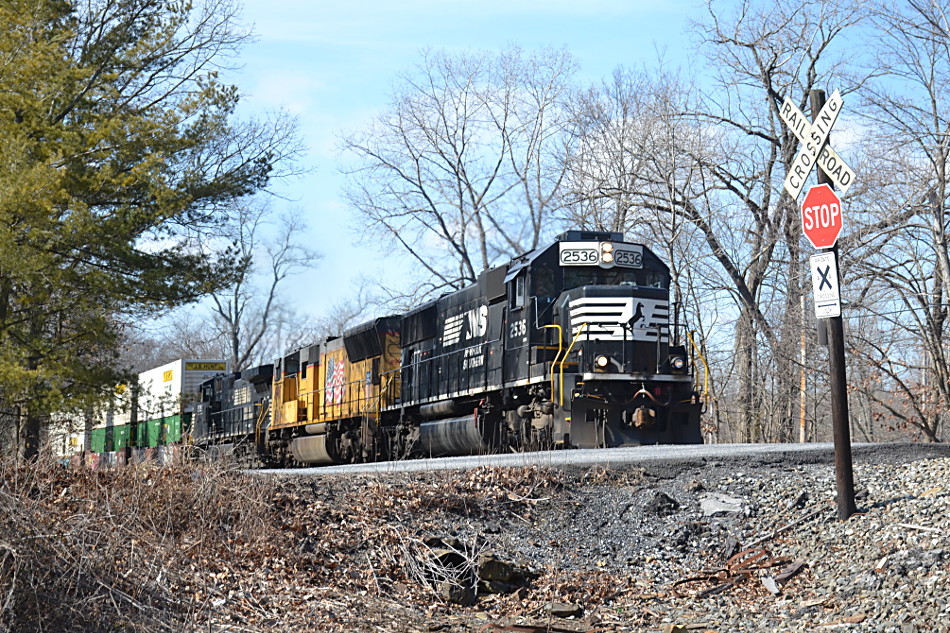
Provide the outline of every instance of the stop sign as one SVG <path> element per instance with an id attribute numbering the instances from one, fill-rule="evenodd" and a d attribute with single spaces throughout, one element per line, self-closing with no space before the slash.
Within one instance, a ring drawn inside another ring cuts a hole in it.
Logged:
<path id="1" fill-rule="evenodd" d="M 833 190 L 826 184 L 820 184 L 810 188 L 802 203 L 801 212 L 804 234 L 817 249 L 830 248 L 835 244 L 843 226 L 843 220 L 840 200 Z"/>

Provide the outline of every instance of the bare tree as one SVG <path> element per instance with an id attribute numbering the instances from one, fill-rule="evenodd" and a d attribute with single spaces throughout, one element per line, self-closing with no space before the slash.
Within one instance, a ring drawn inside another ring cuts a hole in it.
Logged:
<path id="1" fill-rule="evenodd" d="M 232 240 L 237 250 L 237 257 L 245 263 L 240 274 L 229 289 L 211 294 L 214 329 L 219 337 L 227 341 L 226 349 L 232 370 L 237 371 L 265 361 L 283 350 L 267 349 L 268 336 L 276 323 L 286 316 L 284 307 L 278 303 L 280 285 L 289 277 L 314 265 L 320 257 L 314 250 L 299 243 L 299 239 L 305 228 L 302 211 L 285 212 L 276 218 L 277 233 L 269 237 L 262 234 L 275 220 L 269 207 L 261 203 L 251 203 L 241 209 L 234 222 L 224 228 L 224 236 Z"/>
<path id="2" fill-rule="evenodd" d="M 389 109 L 365 129 L 343 139 L 343 150 L 355 161 L 349 169 L 348 198 L 372 231 L 392 241 L 427 273 L 425 291 L 460 287 L 474 280 L 479 272 L 502 259 L 534 248 L 551 226 L 549 220 L 557 206 L 563 171 L 561 156 L 566 122 L 561 106 L 576 64 L 565 51 L 550 50 L 528 56 L 515 47 L 497 55 L 471 53 L 454 56 L 440 51 L 427 51 L 415 73 L 405 75 Z"/>
<path id="3" fill-rule="evenodd" d="M 706 327 L 714 325 L 724 291 L 706 256 L 703 235 L 675 210 L 683 191 L 690 191 L 700 173 L 694 157 L 700 154 L 707 139 L 683 113 L 692 110 L 695 88 L 671 71 L 648 72 L 618 68 L 607 81 L 580 93 L 571 105 L 574 137 L 567 163 L 565 218 L 572 225 L 601 230 L 624 232 L 629 239 L 642 241 L 664 256 L 671 268 L 673 319 L 682 342 L 689 335 L 703 357 L 722 356 Z M 709 400 L 716 401 L 718 379 L 705 368 L 700 371 L 701 389 L 709 391 Z M 715 366 L 721 371 L 722 362 L 718 357 Z M 707 430 L 715 431 L 715 422 Z"/>
<path id="4" fill-rule="evenodd" d="M 330 305 L 322 313 L 314 319 L 309 320 L 295 333 L 295 339 L 302 344 L 324 341 L 329 337 L 337 337 L 342 335 L 347 328 L 371 318 L 373 312 L 378 312 L 390 303 L 370 290 L 375 281 L 363 278 L 354 283 L 353 287 L 346 297 Z"/>
<path id="5" fill-rule="evenodd" d="M 708 19 L 697 27 L 715 74 L 716 90 L 704 98 L 694 116 L 698 124 L 717 127 L 715 150 L 696 157 L 702 171 L 701 197 L 694 197 L 681 207 L 686 218 L 701 230 L 713 257 L 725 273 L 738 304 L 736 335 L 738 424 L 742 440 L 791 440 L 799 399 L 797 381 L 787 379 L 799 373 L 798 349 L 804 324 L 800 305 L 806 272 L 797 202 L 783 193 L 782 183 L 799 145 L 779 116 L 779 107 L 787 95 L 807 111 L 805 100 L 812 89 L 842 86 L 842 93 L 862 82 L 852 69 L 855 54 L 851 39 L 866 17 L 861 6 L 843 2 L 783 2 L 764 6 L 743 2 L 733 15 L 722 13 L 710 2 Z M 765 394 L 773 394 L 774 400 L 767 403 Z"/>
<path id="6" fill-rule="evenodd" d="M 857 331 L 857 349 L 878 373 L 878 380 L 868 382 L 864 391 L 897 426 L 914 429 L 930 441 L 939 441 L 950 406 L 950 355 L 946 346 L 950 300 L 950 229 L 947 214 L 950 178 L 950 4 L 944 0 L 911 0 L 900 4 L 882 3 L 876 7 L 875 22 L 879 35 L 875 67 L 883 70 L 864 89 L 867 134 L 864 145 L 870 169 L 865 169 L 871 185 L 862 199 L 860 245 L 864 247 L 852 261 L 853 274 L 860 276 L 859 308 L 879 325 Z"/>
<path id="7" fill-rule="evenodd" d="M 724 368 L 737 378 L 732 420 L 738 430 L 737 439 L 747 441 L 789 439 L 798 408 L 798 384 L 786 377 L 798 374 L 802 318 L 801 303 L 804 263 L 796 202 L 783 193 L 782 182 L 797 149 L 797 142 L 779 118 L 779 108 L 785 96 L 793 97 L 804 110 L 809 89 L 839 84 L 844 88 L 861 83 L 846 75 L 851 62 L 847 36 L 865 18 L 861 8 L 842 2 L 785 0 L 767 5 L 743 1 L 733 12 L 709 1 L 707 17 L 695 26 L 709 71 L 701 88 L 681 85 L 674 77 L 657 73 L 650 78 L 619 75 L 588 107 L 588 124 L 578 126 L 585 138 L 575 142 L 584 172 L 573 166 L 572 190 L 581 183 L 580 195 L 570 198 L 582 214 L 585 205 L 603 209 L 614 226 L 637 230 L 638 225 L 655 226 L 657 243 L 681 244 L 668 250 L 668 257 L 688 263 L 681 270 L 698 271 L 691 281 L 704 284 L 704 291 L 693 294 L 731 300 L 734 366 Z"/>
<path id="8" fill-rule="evenodd" d="M 123 333 L 122 347 L 118 360 L 119 367 L 131 374 L 136 374 L 181 358 L 206 359 L 225 358 L 226 348 L 225 343 L 214 329 L 208 327 L 207 312 L 200 306 L 191 306 L 178 311 L 166 321 L 151 327 L 127 327 Z"/>
<path id="9" fill-rule="evenodd" d="M 134 373 L 179 358 L 225 358 L 233 371 L 269 362 L 281 354 L 290 343 L 307 337 L 308 327 L 291 306 L 282 299 L 281 290 L 289 278 L 316 264 L 320 257 L 314 250 L 298 243 L 305 228 L 301 212 L 295 211 L 275 215 L 269 206 L 259 201 L 251 201 L 236 211 L 234 221 L 223 225 L 211 240 L 230 242 L 234 258 L 240 262 L 239 271 L 230 287 L 210 294 L 209 300 L 202 305 L 185 307 L 154 326 L 151 331 L 129 327 L 124 337 L 124 351 L 119 363 Z"/>

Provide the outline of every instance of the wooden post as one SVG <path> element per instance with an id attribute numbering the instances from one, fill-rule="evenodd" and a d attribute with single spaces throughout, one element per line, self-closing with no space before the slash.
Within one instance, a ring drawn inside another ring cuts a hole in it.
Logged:
<path id="1" fill-rule="evenodd" d="M 799 442 L 804 444 L 807 440 L 806 423 L 806 389 L 807 385 L 806 378 L 806 348 L 805 325 L 805 299 L 803 291 L 800 298 L 801 306 L 802 325 L 801 340 L 800 363 L 800 417 Z"/>
<path id="2" fill-rule="evenodd" d="M 854 486 L 847 390 L 843 319 L 840 315 L 826 320 L 829 345 L 831 397 L 838 514 L 840 520 L 845 520 L 857 512 Z M 813 120 L 825 104 L 825 91 L 813 90 L 809 93 Z M 818 184 L 826 184 L 833 188 L 833 181 L 818 167 Z M 836 244 L 831 250 L 838 263 L 838 249 Z M 836 266 L 839 275 L 838 286 L 841 289 L 840 276 L 840 266 Z"/>

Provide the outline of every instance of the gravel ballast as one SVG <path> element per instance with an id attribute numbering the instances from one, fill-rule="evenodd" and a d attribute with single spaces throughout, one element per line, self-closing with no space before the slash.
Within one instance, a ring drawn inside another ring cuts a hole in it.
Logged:
<path id="1" fill-rule="evenodd" d="M 771 594 L 756 577 L 722 595 L 691 599 L 671 597 L 657 603 L 660 624 L 706 624 L 709 629 L 724 631 L 782 631 L 847 630 L 904 633 L 914 631 L 950 631 L 950 606 L 947 593 L 950 568 L 950 459 L 938 459 L 899 464 L 857 464 L 855 470 L 859 513 L 844 522 L 836 517 L 834 469 L 817 465 L 701 475 L 686 484 L 678 477 L 668 491 L 683 509 L 670 516 L 666 529 L 673 534 L 694 522 L 704 524 L 703 533 L 684 546 L 675 538 L 661 542 L 656 567 L 662 582 L 690 567 L 720 563 L 714 548 L 718 533 L 729 532 L 744 546 L 798 520 L 805 520 L 761 544 L 773 556 L 804 562 L 808 566 L 784 586 L 778 597 Z M 703 493 L 688 492 L 700 488 L 741 500 L 743 507 L 735 516 L 705 517 L 700 507 Z M 680 545 L 680 556 L 670 553 L 670 545 Z"/>
<path id="2" fill-rule="evenodd" d="M 408 608 L 404 631 L 508 630 L 545 624 L 575 631 L 878 631 L 883 632 L 950 631 L 950 517 L 950 458 L 908 460 L 911 456 L 896 454 L 854 464 L 859 513 L 846 521 L 837 520 L 834 468 L 829 464 L 705 463 L 652 471 L 629 467 L 538 470 L 545 485 L 511 494 L 508 499 L 473 513 L 440 510 L 437 504 L 418 518 L 417 532 L 453 537 L 529 568 L 540 576 L 533 585 L 513 596 L 481 595 L 472 607 L 446 603 L 429 610 L 423 622 L 418 611 Z M 723 570 L 729 556 L 753 545 L 765 549 L 757 563 L 775 565 L 743 575 L 740 569 Z M 552 600 L 579 607 L 578 614 L 566 619 L 553 618 L 544 608 Z M 460 472 L 412 476 L 421 479 L 441 478 L 447 490 Z M 789 567 L 798 571 L 782 583 L 772 580 Z"/>

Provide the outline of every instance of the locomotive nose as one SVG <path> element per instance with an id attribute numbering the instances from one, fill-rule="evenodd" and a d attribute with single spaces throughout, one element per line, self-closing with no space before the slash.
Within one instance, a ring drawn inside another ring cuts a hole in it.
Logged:
<path id="1" fill-rule="evenodd" d="M 581 372 L 608 373 L 627 373 L 658 372 L 666 362 L 669 337 L 669 310 L 668 295 L 666 290 L 633 286 L 585 286 L 565 291 L 556 303 L 556 317 L 564 331 L 565 344 L 574 344 L 574 353 Z"/>

